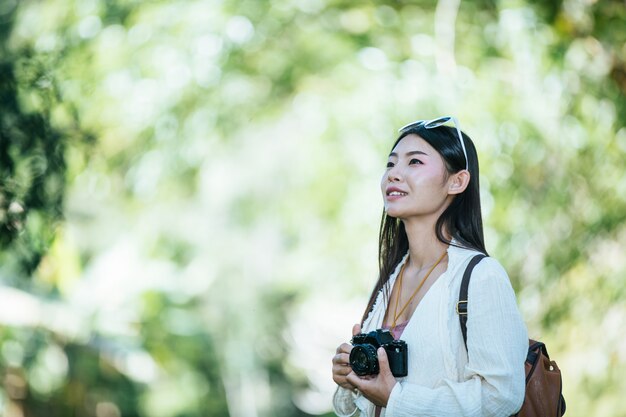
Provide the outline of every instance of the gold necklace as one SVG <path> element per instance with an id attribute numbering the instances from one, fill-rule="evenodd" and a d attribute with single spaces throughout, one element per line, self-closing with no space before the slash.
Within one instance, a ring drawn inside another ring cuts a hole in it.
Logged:
<path id="1" fill-rule="evenodd" d="M 408 264 L 409 258 L 402 266 L 399 275 L 399 286 L 398 295 L 396 299 L 395 307 L 394 312 L 394 319 L 391 328 L 393 330 L 396 326 L 397 320 L 402 314 L 406 309 L 411 302 L 424 284 L 426 280 L 437 266 L 443 259 L 448 251 L 444 251 L 440 258 L 436 262 L 425 275 L 418 286 L 414 291 L 402 308 L 399 313 L 397 312 L 398 308 L 399 301 L 401 297 L 403 277 L 404 268 Z"/>

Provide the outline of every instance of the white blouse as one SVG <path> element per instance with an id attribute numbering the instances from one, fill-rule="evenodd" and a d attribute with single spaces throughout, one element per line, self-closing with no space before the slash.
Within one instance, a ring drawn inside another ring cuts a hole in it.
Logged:
<path id="1" fill-rule="evenodd" d="M 387 407 L 382 410 L 381 416 L 393 417 L 444 416 L 510 416 L 521 408 L 525 392 L 525 375 L 524 364 L 528 348 L 527 330 L 518 310 L 515 295 L 507 274 L 497 260 L 485 257 L 473 270 L 468 292 L 467 351 L 464 344 L 456 308 L 462 277 L 468 263 L 479 252 L 451 246 L 448 250 L 448 267 L 427 292 L 418 305 L 401 337 L 408 344 L 408 377 L 400 378 L 391 393 Z M 375 406 L 360 394 L 338 387 L 333 399 L 335 413 L 341 417 L 356 415 L 374 417 Z M 380 291 L 372 311 L 363 325 L 363 333 L 381 328 L 388 302 Z M 408 257 L 407 253 L 389 279 L 392 287 L 401 267 Z"/>

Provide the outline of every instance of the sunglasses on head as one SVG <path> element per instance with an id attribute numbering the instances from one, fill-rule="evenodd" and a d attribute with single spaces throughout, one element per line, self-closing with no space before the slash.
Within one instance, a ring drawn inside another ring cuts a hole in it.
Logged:
<path id="1" fill-rule="evenodd" d="M 461 133 L 459 121 L 455 117 L 451 116 L 443 116 L 438 118 L 430 120 L 420 120 L 412 122 L 404 126 L 397 131 L 400 133 L 402 133 L 409 129 L 416 127 L 423 127 L 426 129 L 432 129 L 443 125 L 451 121 L 454 125 L 456 129 L 457 133 L 463 152 L 465 159 L 465 169 L 468 170 L 468 159 L 463 137 Z"/>

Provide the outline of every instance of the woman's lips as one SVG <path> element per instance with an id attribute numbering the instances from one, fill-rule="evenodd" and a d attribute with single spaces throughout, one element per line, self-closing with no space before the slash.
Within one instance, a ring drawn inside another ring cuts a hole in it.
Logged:
<path id="1" fill-rule="evenodd" d="M 407 193 L 400 190 L 394 190 L 387 190 L 386 195 L 388 201 L 393 201 L 401 198 L 407 195 Z"/>

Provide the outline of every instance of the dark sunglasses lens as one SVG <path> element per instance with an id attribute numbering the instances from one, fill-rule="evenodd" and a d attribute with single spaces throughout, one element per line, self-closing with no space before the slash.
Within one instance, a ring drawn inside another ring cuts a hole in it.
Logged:
<path id="1" fill-rule="evenodd" d="M 424 125 L 425 121 L 421 120 L 422 121 L 417 121 L 409 124 L 399 129 L 399 132 L 404 132 L 412 128 L 418 127 L 422 125 Z"/>

